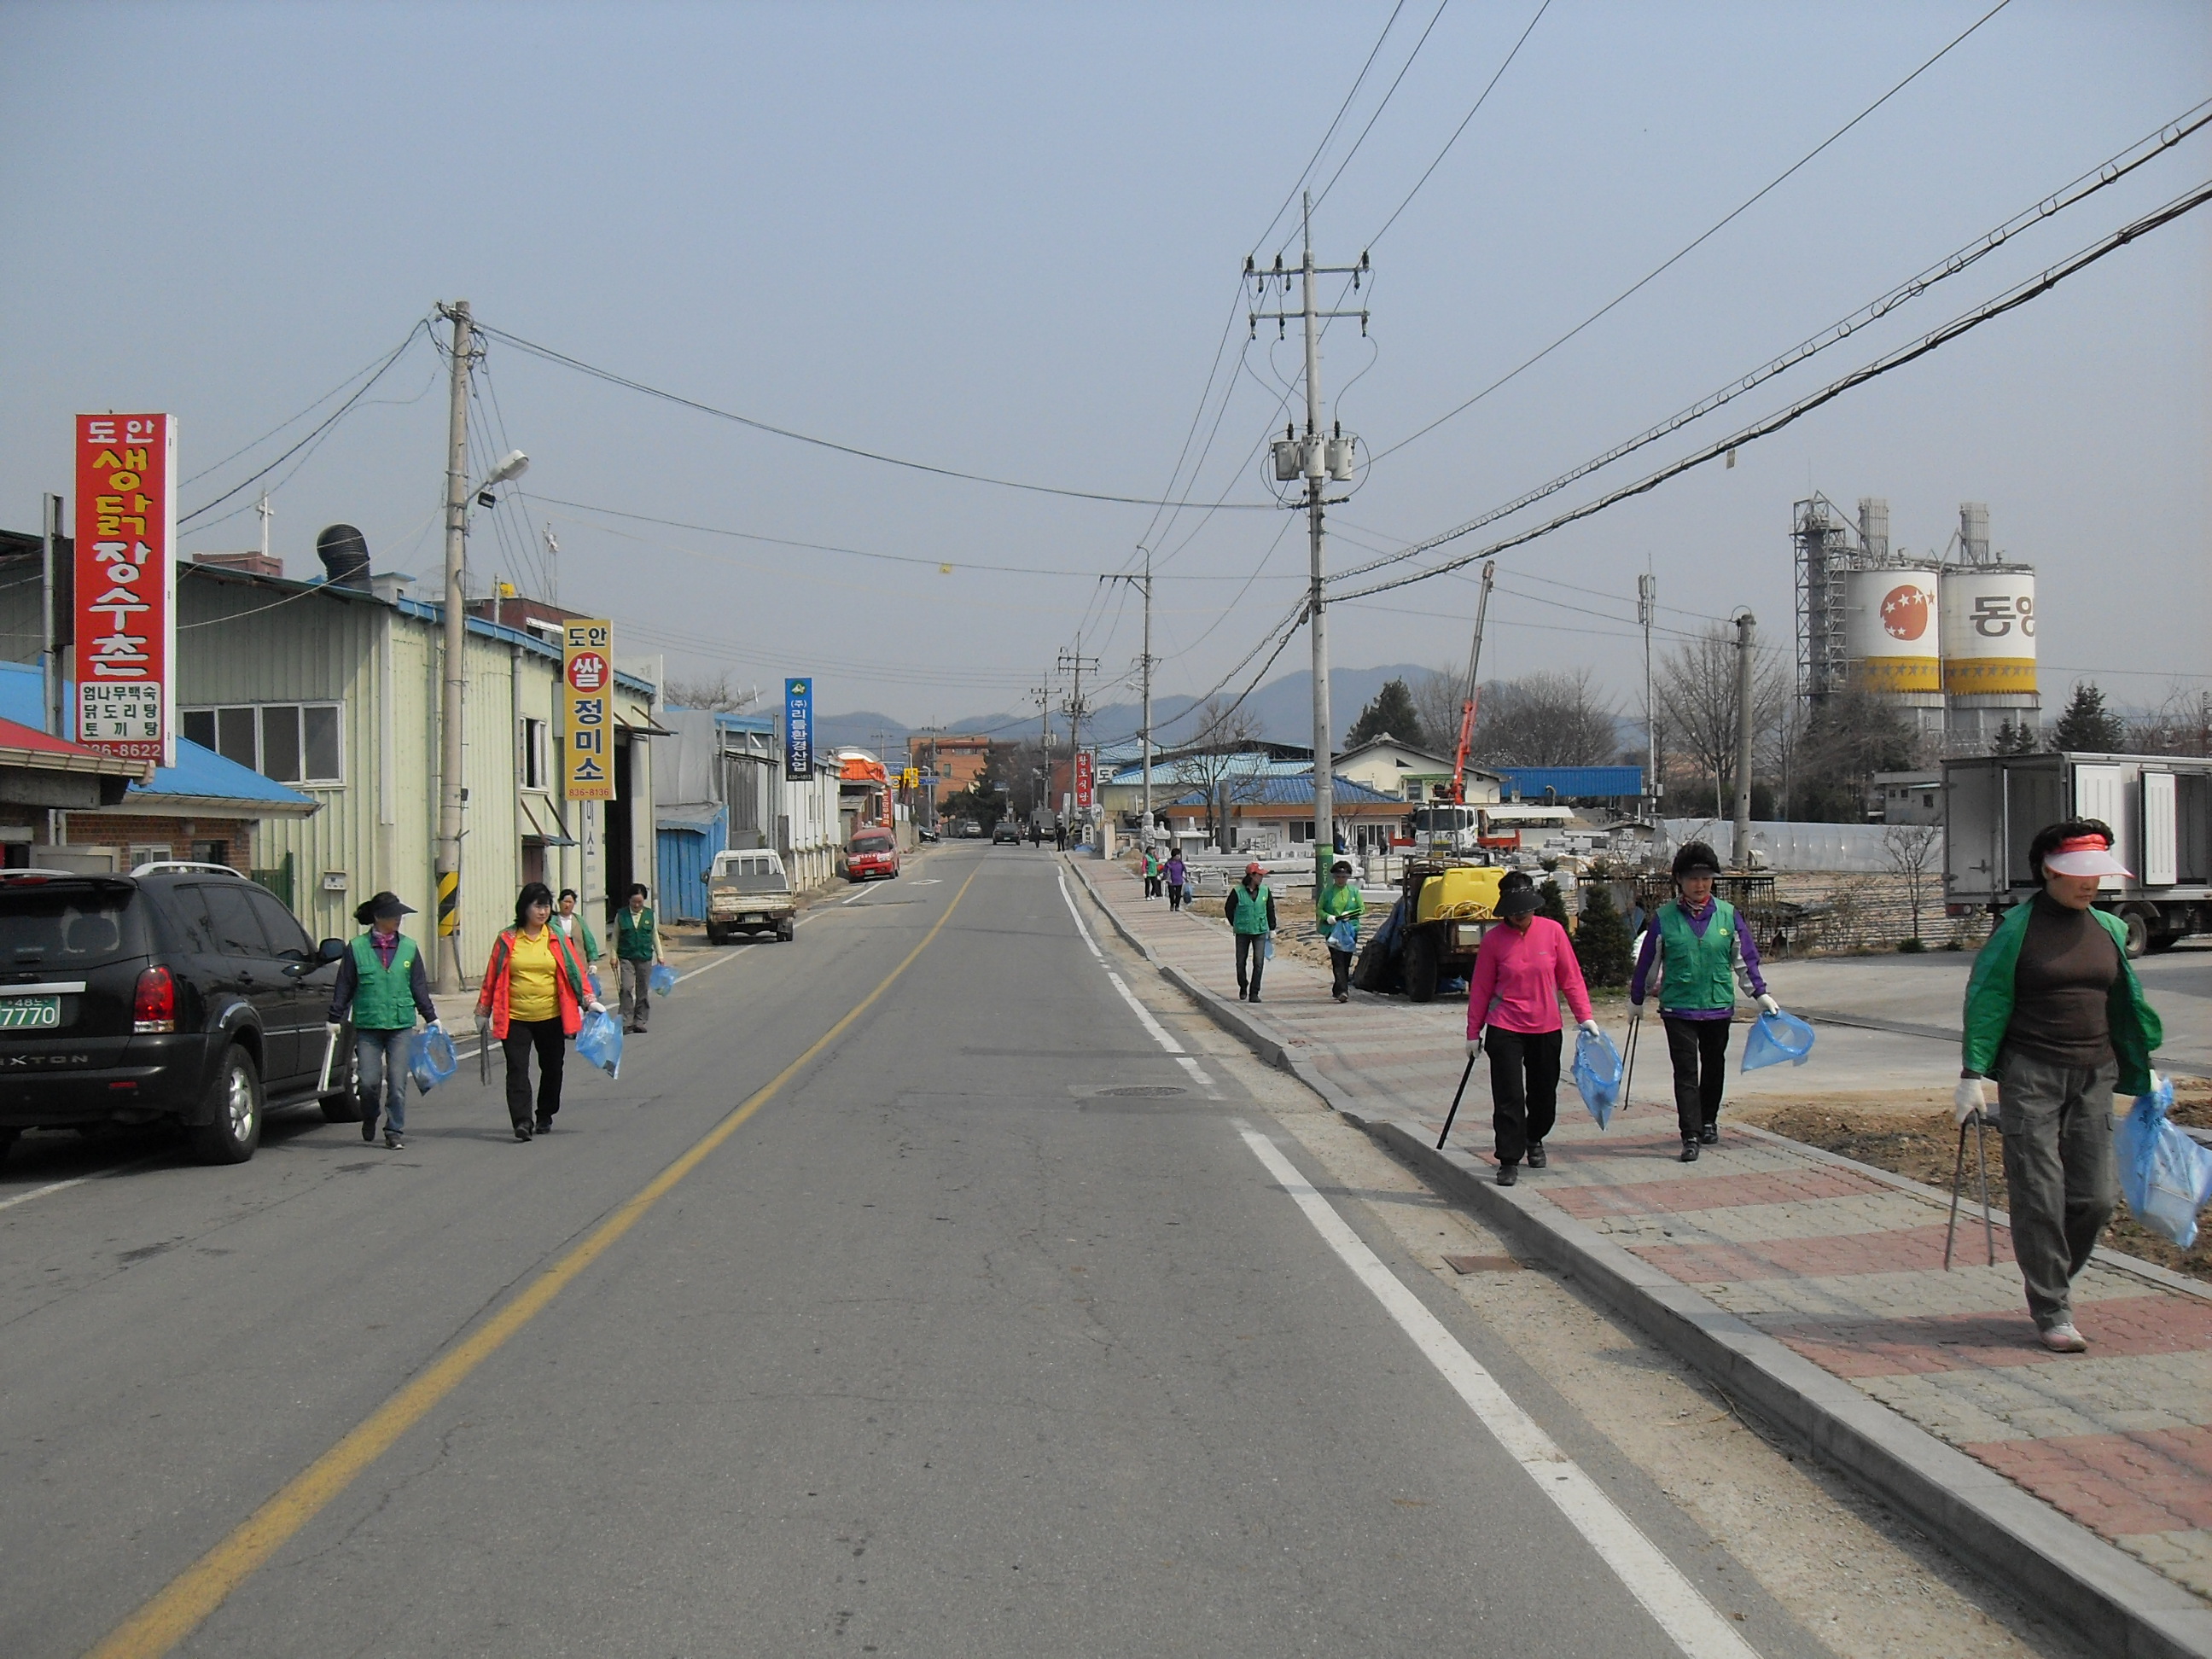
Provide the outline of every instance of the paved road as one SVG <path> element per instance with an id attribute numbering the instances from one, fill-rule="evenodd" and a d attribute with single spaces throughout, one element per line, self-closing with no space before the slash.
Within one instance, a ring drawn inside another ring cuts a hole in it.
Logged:
<path id="1" fill-rule="evenodd" d="M 1182 1054 L 1081 937 L 1049 854 L 947 848 L 849 904 L 819 909 L 793 943 L 735 948 L 660 1008 L 618 1083 L 577 1073 L 556 1133 L 521 1146 L 472 1069 L 422 1105 L 404 1152 L 364 1148 L 349 1126 L 283 1124 L 240 1170 L 154 1161 L 0 1210 L 0 1651 L 23 1659 L 88 1652 L 118 1627 L 141 1632 L 109 1651 L 246 1655 L 1327 1654 L 1805 1655 L 1826 1651 L 1250 1098 L 1221 1062 Z M 0 1184 L 0 1204 L 65 1171 L 49 1151 Z M 724 1137 L 671 1184 L 665 1174 L 720 1124 Z M 125 1622 L 171 1584 L 151 1626 Z"/>

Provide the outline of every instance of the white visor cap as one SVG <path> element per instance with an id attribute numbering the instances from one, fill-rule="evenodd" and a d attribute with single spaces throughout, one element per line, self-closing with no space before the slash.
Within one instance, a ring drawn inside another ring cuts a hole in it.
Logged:
<path id="1" fill-rule="evenodd" d="M 2081 836 L 2064 841 L 2058 849 L 2044 856 L 2043 867 L 2046 873 L 2076 877 L 2128 877 L 2131 875 L 2100 836 Z"/>

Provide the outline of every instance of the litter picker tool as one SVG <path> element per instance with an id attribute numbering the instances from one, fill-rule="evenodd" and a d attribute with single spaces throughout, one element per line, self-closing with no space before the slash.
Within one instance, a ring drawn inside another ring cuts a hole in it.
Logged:
<path id="1" fill-rule="evenodd" d="M 1995 1266 L 1993 1224 L 1991 1218 L 1983 1133 L 1986 1118 L 1978 1107 L 1960 1124 L 1954 1168 L 1954 1188 L 1944 1260 L 1945 1271 L 1951 1267 L 1963 1185 L 1964 1155 L 1969 1127 L 1972 1130 L 1977 1157 L 1977 1170 L 1988 1265 Z"/>
<path id="2" fill-rule="evenodd" d="M 332 1076 L 341 1028 L 337 1023 L 327 1023 L 326 1027 L 326 1043 L 320 1072 L 318 1088 L 319 1093 L 327 1094 L 331 1091 Z"/>
<path id="3" fill-rule="evenodd" d="M 479 1047 L 478 1050 L 481 1085 L 488 1086 L 490 1080 L 489 1055 L 490 1040 L 489 1019 L 480 1016 L 476 1023 Z"/>
<path id="4" fill-rule="evenodd" d="M 1477 1056 L 1470 1053 L 1437 1144 L 1437 1149 L 1440 1151 L 1443 1148 L 1471 1074 Z"/>
<path id="5" fill-rule="evenodd" d="M 1632 1012 L 1624 1045 L 1624 1078 L 1620 1100 L 1620 1109 L 1624 1113 L 1631 1107 L 1633 1073 L 1641 1026 L 1642 1012 L 1639 1007 Z"/>

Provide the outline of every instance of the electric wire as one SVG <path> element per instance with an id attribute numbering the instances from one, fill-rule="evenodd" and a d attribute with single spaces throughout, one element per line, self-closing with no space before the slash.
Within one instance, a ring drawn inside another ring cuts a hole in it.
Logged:
<path id="1" fill-rule="evenodd" d="M 1311 204 L 1317 210 L 1326 200 L 1388 106 L 1451 0 L 1440 0 L 1437 8 L 1356 139 L 1338 164 L 1327 184 Z"/>
<path id="2" fill-rule="evenodd" d="M 1579 323 L 1465 401 L 1370 457 L 1370 465 L 1413 443 L 1474 406 L 1583 332 L 1707 241 L 1875 112 L 2011 3 L 2011 0 L 1997 0 L 1997 3 L 1893 86 L 1722 218 Z"/>
<path id="3" fill-rule="evenodd" d="M 1407 0 L 1398 0 L 1322 137 L 1260 236 L 1253 240 L 1255 249 L 1266 242 L 1310 177 L 1321 156 L 1346 115 L 1403 9 Z"/>
<path id="4" fill-rule="evenodd" d="M 179 488 L 188 488 L 293 426 L 345 390 L 347 386 L 386 361 L 382 354 L 368 365 L 346 377 L 335 387 L 288 419 L 234 452 L 181 481 Z M 428 321 L 428 316 L 417 319 L 400 349 L 411 342 L 415 331 L 424 326 Z"/>

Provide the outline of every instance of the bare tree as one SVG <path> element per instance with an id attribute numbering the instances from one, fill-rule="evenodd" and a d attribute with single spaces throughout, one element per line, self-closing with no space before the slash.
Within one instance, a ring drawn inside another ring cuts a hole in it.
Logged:
<path id="1" fill-rule="evenodd" d="M 1943 832 L 1939 826 L 1925 823 L 1902 823 L 1886 826 L 1883 836 L 1883 847 L 1892 867 L 1905 882 L 1913 939 L 1920 939 L 1923 896 L 1942 854 Z"/>
<path id="2" fill-rule="evenodd" d="M 762 694 L 758 685 L 734 685 L 726 670 L 711 678 L 670 679 L 665 687 L 665 696 L 672 705 L 698 710 L 722 713 L 739 713 L 760 701 Z"/>
<path id="3" fill-rule="evenodd" d="M 2176 684 L 2156 710 L 2129 720 L 2127 740 L 2131 752 L 2151 755 L 2178 756 L 2212 756 L 2212 694 Z"/>
<path id="4" fill-rule="evenodd" d="M 1175 775 L 1179 787 L 1202 794 L 1208 834 L 1220 851 L 1232 850 L 1233 808 L 1239 801 L 1254 798 L 1265 763 L 1265 756 L 1253 750 L 1259 734 L 1258 724 L 1248 710 L 1228 705 L 1218 696 L 1200 708 L 1195 724 L 1198 744 L 1175 757 Z"/>
<path id="5" fill-rule="evenodd" d="M 1736 702 L 1737 644 L 1733 629 L 1716 623 L 1702 634 L 1680 641 L 1659 665 L 1655 677 L 1658 718 L 1674 750 L 1691 765 L 1698 780 L 1711 787 L 1717 816 L 1724 816 L 1734 786 L 1737 721 Z M 1753 685 L 1753 732 L 1771 734 L 1786 716 L 1791 696 L 1788 673 L 1777 655 L 1765 653 L 1755 662 Z"/>
<path id="6" fill-rule="evenodd" d="M 1439 753 L 1449 755 L 1455 747 L 1462 720 L 1467 683 L 1464 669 L 1430 671 L 1409 684 L 1413 703 L 1425 732 Z"/>
<path id="7" fill-rule="evenodd" d="M 1590 669 L 1536 673 L 1514 681 L 1492 683 L 1483 688 L 1472 752 L 1483 763 L 1532 766 L 1577 766 L 1610 763 L 1620 749 L 1612 701 L 1592 690 Z"/>

